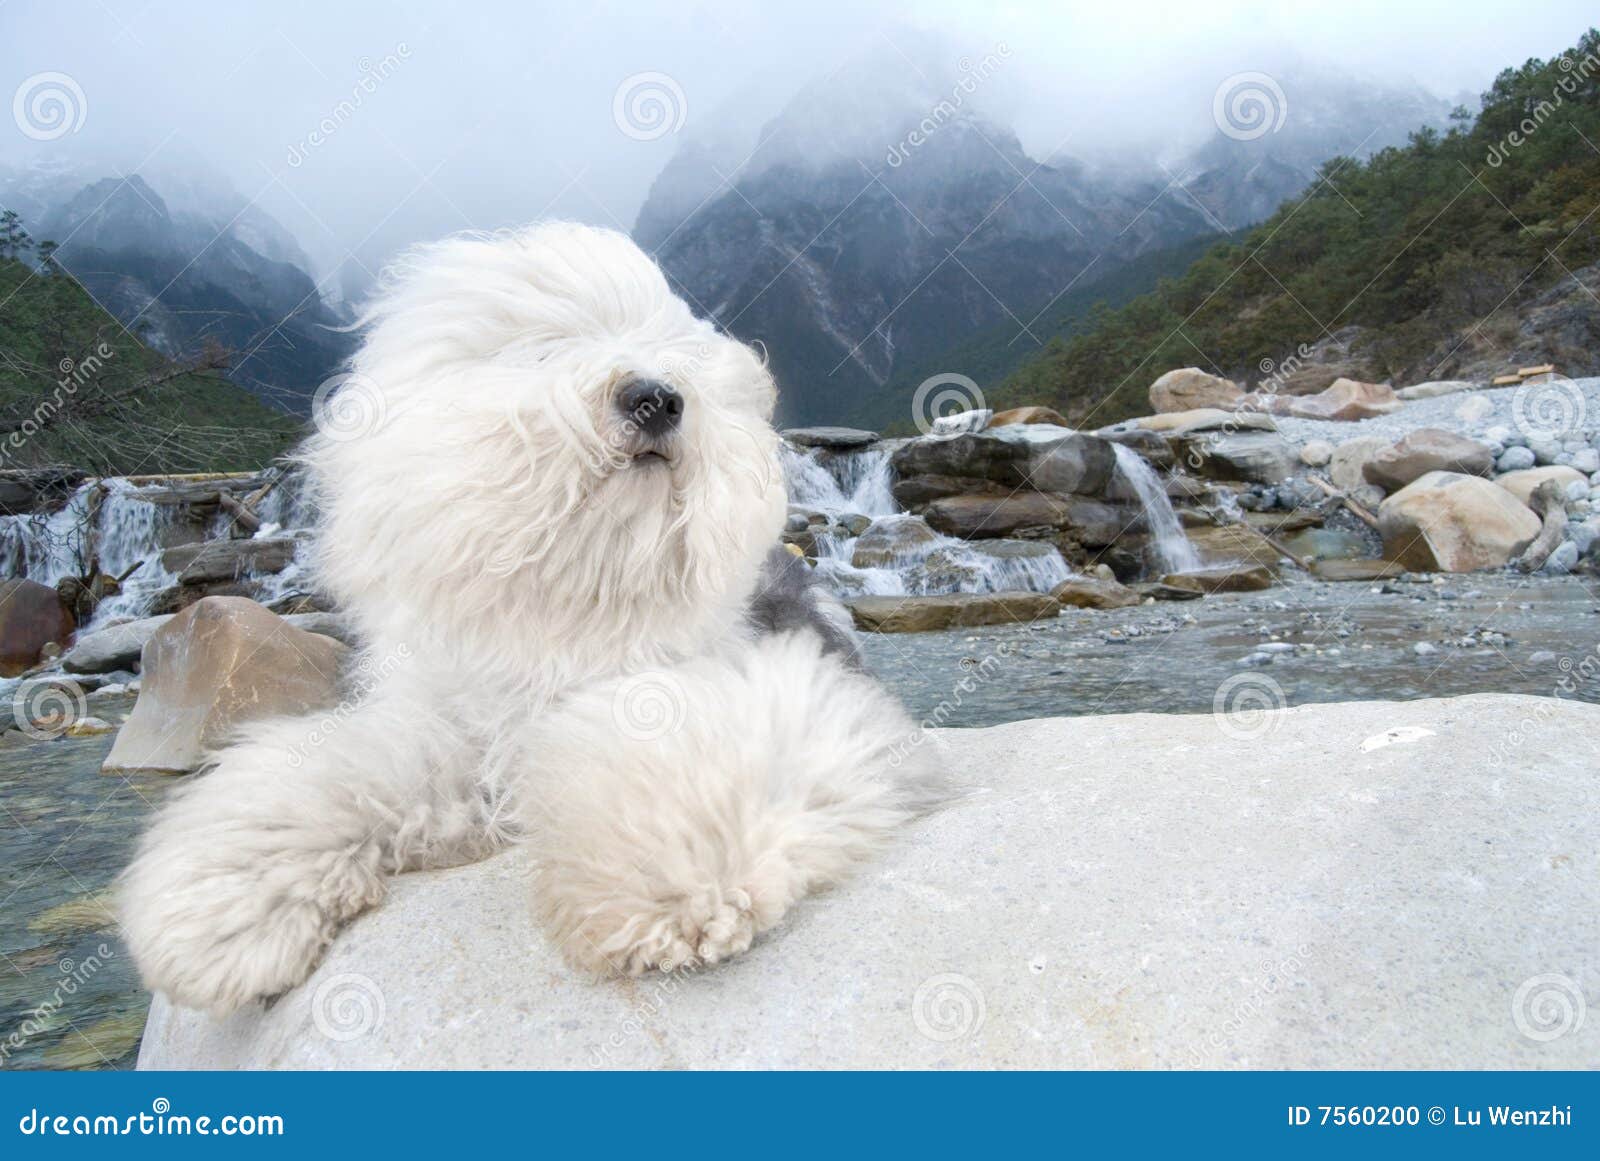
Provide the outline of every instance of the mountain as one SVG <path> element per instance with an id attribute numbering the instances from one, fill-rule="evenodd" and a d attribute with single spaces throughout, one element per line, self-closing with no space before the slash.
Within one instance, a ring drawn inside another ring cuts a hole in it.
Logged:
<path id="1" fill-rule="evenodd" d="M 239 470 L 261 468 L 300 436 L 300 421 L 268 407 L 244 388 L 212 372 L 187 370 L 130 334 L 68 275 L 27 261 L 0 257 L 0 432 L 4 450 L 0 465 L 8 469 L 67 464 L 98 474 Z"/>
<path id="2" fill-rule="evenodd" d="M 1168 170 L 1177 177 L 1176 190 L 1220 229 L 1235 230 L 1264 221 L 1284 202 L 1312 185 L 1325 161 L 1338 157 L 1365 159 L 1383 149 L 1405 144 L 1410 134 L 1423 127 L 1445 128 L 1452 104 L 1416 86 L 1335 72 L 1310 61 L 1295 58 L 1280 60 L 1272 71 L 1286 80 L 1283 85 L 1265 73 L 1240 74 L 1218 87 L 1212 111 L 1216 129 L 1200 146 L 1177 159 Z"/>
<path id="3" fill-rule="evenodd" d="M 1081 316 L 1096 301 L 1120 302 L 1154 284 L 1097 293 L 1094 287 L 1133 260 L 1255 222 L 1311 181 L 1332 140 L 1353 151 L 1394 142 L 1441 108 L 1410 92 L 1371 128 L 1366 122 L 1383 107 L 1386 92 L 1329 81 L 1294 89 L 1297 104 L 1280 131 L 1254 141 L 1218 135 L 1166 167 L 1121 157 L 1091 164 L 1065 155 L 1038 161 L 984 100 L 986 79 L 1005 66 L 994 54 L 974 63 L 930 41 L 909 47 L 902 40 L 891 54 L 868 53 L 806 87 L 759 130 L 729 131 L 725 124 L 686 140 L 651 188 L 633 232 L 695 309 L 744 339 L 763 343 L 780 386 L 780 423 L 836 422 L 845 417 L 887 426 L 909 416 L 910 373 L 972 373 L 942 355 L 992 328 L 1005 333 L 1002 373 L 1064 331 L 1063 302 Z M 1180 273 L 1184 266 L 1156 262 L 1163 273 Z"/>
<path id="4" fill-rule="evenodd" d="M 1594 226 L 1600 202 L 1600 32 L 1591 30 L 1573 49 L 1549 61 L 1533 60 L 1497 76 L 1475 120 L 1463 116 L 1445 133 L 1424 127 L 1405 147 L 1381 150 L 1367 160 L 1331 159 L 1305 195 L 1286 204 L 1237 242 L 1212 248 L 1182 275 L 1098 318 L 1094 326 L 1013 372 L 990 399 L 999 406 L 1044 402 L 1081 421 L 1103 424 L 1148 410 L 1147 386 L 1172 367 L 1198 365 L 1246 384 L 1266 380 L 1304 362 L 1336 361 L 1364 377 L 1408 383 L 1445 378 L 1481 378 L 1549 360 L 1571 376 L 1600 373 L 1600 233 Z"/>
<path id="5" fill-rule="evenodd" d="M 0 207 L 18 212 L 32 237 L 59 241 L 58 261 L 94 299 L 155 349 L 175 360 L 191 356 L 212 340 L 237 353 L 229 376 L 275 406 L 303 413 L 317 385 L 334 372 L 354 344 L 340 329 L 348 318 L 321 294 L 309 274 L 307 257 L 280 224 L 199 165 L 117 177 L 97 177 L 85 166 L 56 164 L 0 171 Z"/>

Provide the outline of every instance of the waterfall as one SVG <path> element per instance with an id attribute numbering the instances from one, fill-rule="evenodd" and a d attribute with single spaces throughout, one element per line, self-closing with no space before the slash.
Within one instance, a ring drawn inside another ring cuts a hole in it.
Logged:
<path id="1" fill-rule="evenodd" d="M 1199 570 L 1202 566 L 1198 554 L 1186 536 L 1159 476 L 1136 450 L 1117 443 L 1113 443 L 1119 475 L 1141 503 L 1157 557 L 1165 573 L 1179 573 Z"/>
<path id="2" fill-rule="evenodd" d="M 899 527 L 910 533 L 904 542 L 893 546 L 884 565 L 859 569 L 852 562 L 858 539 L 819 535 L 816 573 L 838 596 L 879 595 L 932 595 L 962 592 L 1049 591 L 1074 574 L 1055 546 L 1039 542 L 1014 540 L 966 541 L 931 531 L 919 516 L 900 514 L 877 519 L 868 531 L 893 533 Z"/>
<path id="3" fill-rule="evenodd" d="M 791 504 L 832 514 L 849 513 L 871 516 L 889 515 L 899 511 L 891 493 L 890 450 L 881 443 L 860 451 L 839 453 L 816 449 L 800 449 L 786 443 L 782 445 L 781 458 Z"/>

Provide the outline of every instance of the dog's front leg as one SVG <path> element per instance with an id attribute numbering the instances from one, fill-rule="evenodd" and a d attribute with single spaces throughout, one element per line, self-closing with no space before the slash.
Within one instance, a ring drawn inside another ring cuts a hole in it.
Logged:
<path id="1" fill-rule="evenodd" d="M 440 721 L 419 729 L 418 713 L 378 700 L 361 707 L 330 731 L 316 719 L 279 719 L 259 724 L 161 809 L 119 885 L 121 927 L 146 985 L 183 1005 L 224 1013 L 295 986 L 309 975 L 341 924 L 382 899 L 388 876 L 403 870 L 466 861 L 487 853 L 496 842 L 491 810 L 476 782 L 477 765 L 466 742 Z"/>

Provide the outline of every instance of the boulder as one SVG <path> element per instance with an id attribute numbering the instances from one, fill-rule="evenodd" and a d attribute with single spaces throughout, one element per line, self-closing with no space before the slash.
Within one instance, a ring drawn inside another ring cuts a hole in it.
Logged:
<path id="1" fill-rule="evenodd" d="M 1348 378 L 1341 378 L 1316 395 L 1292 399 L 1288 414 L 1298 418 L 1340 421 L 1355 421 L 1391 413 L 1402 405 L 1389 385 L 1363 382 Z"/>
<path id="2" fill-rule="evenodd" d="M 330 638 L 295 628 L 250 599 L 209 596 L 175 616 L 152 635 L 143 650 L 141 695 L 102 768 L 117 773 L 140 771 L 175 774 L 194 770 L 244 722 L 273 715 L 300 714 L 335 704 L 338 669 L 347 647 Z"/>
<path id="3" fill-rule="evenodd" d="M 1466 380 L 1447 380 L 1443 381 L 1430 381 L 1412 385 L 1396 390 L 1396 397 L 1405 401 L 1434 398 L 1477 389 L 1482 384 Z"/>
<path id="4" fill-rule="evenodd" d="M 783 439 L 800 446 L 843 451 L 860 449 L 876 443 L 880 438 L 877 432 L 838 426 L 816 426 L 790 429 L 780 432 Z"/>
<path id="5" fill-rule="evenodd" d="M 1185 529 L 1187 538 L 1208 567 L 1239 565 L 1257 565 L 1276 570 L 1281 555 L 1262 534 L 1243 524 L 1211 526 Z"/>
<path id="6" fill-rule="evenodd" d="M 1198 589 L 1178 587 L 1158 582 L 1140 582 L 1129 587 L 1141 597 L 1146 597 L 1158 601 L 1185 601 L 1201 599 L 1205 594 Z"/>
<path id="7" fill-rule="evenodd" d="M 12 469 L 0 470 L 0 515 L 21 515 L 53 511 L 61 507 L 87 477 L 87 473 L 79 469 L 60 468 Z"/>
<path id="8" fill-rule="evenodd" d="M 1385 500 L 1379 508 L 1378 519 L 1386 557 L 1416 572 L 1463 572 L 1502 566 L 1521 553 L 1541 530 L 1540 520 L 1507 489 L 1477 476 L 1439 471 L 1427 474 Z"/>
<path id="9" fill-rule="evenodd" d="M 1046 527 L 1071 533 L 1074 539 L 1089 548 L 1110 544 L 1140 521 L 1140 514 L 1129 506 L 1117 506 L 1083 496 L 1059 495 L 1020 490 L 1004 495 L 966 495 L 946 497 L 928 504 L 922 511 L 928 525 L 940 532 L 965 539 L 1004 537 L 1027 527 Z"/>
<path id="10" fill-rule="evenodd" d="M 65 649 L 76 628 L 74 619 L 54 588 L 26 579 L 0 579 L 0 677 L 16 677 L 39 663 L 46 645 L 52 644 Z"/>
<path id="11" fill-rule="evenodd" d="M 277 573 L 293 562 L 297 542 L 290 537 L 231 540 L 215 540 L 175 547 L 164 551 L 161 564 L 169 572 L 176 574 L 180 586 L 232 581 L 251 573 Z"/>
<path id="12" fill-rule="evenodd" d="M 1206 594 L 1260 591 L 1271 587 L 1276 582 L 1273 574 L 1267 567 L 1246 565 L 1241 566 L 1207 569 L 1163 576 L 1160 583 L 1174 587 L 1191 589 Z"/>
<path id="13" fill-rule="evenodd" d="M 133 669 L 140 659 L 144 646 L 157 631 L 172 619 L 172 615 L 162 615 L 122 623 L 79 636 L 73 646 L 62 658 L 62 666 L 68 673 L 95 674 Z"/>
<path id="14" fill-rule="evenodd" d="M 1525 505 L 1530 503 L 1533 492 L 1544 482 L 1554 480 L 1563 491 L 1572 483 L 1579 482 L 1587 483 L 1587 477 L 1574 468 L 1562 465 L 1552 465 L 1543 467 L 1535 467 L 1506 473 L 1497 477 L 1493 483 L 1509 492 Z"/>
<path id="15" fill-rule="evenodd" d="M 1097 495 L 1104 491 L 1115 469 L 1115 454 L 1111 445 L 1102 438 L 1045 425 L 1023 425 L 938 439 L 926 437 L 908 441 L 892 453 L 891 468 L 902 481 L 918 477 L 952 477 L 981 480 L 1011 488 L 1025 487 L 1042 491 Z"/>
<path id="16" fill-rule="evenodd" d="M 1368 461 L 1391 446 L 1391 440 L 1376 436 L 1366 436 L 1343 441 L 1334 448 L 1328 467 L 1329 478 L 1341 491 L 1349 492 L 1366 484 L 1364 468 Z"/>
<path id="17" fill-rule="evenodd" d="M 1393 445 L 1374 454 L 1363 464 L 1362 471 L 1365 481 L 1390 492 L 1397 491 L 1429 472 L 1442 470 L 1472 475 L 1488 476 L 1493 469 L 1494 459 L 1491 449 L 1486 445 L 1440 428 L 1419 428 L 1410 432 Z"/>
<path id="18" fill-rule="evenodd" d="M 1268 483 L 1278 483 L 1294 475 L 1299 466 L 1298 453 L 1294 446 L 1275 432 L 1257 431 L 1199 432 L 1179 437 L 1179 460 L 1198 474 L 1214 479 Z"/>
<path id="19" fill-rule="evenodd" d="M 961 593 L 926 596 L 864 596 L 848 601 L 856 626 L 864 631 L 881 632 L 917 632 L 950 628 L 1012 623 L 1028 623 L 1059 614 L 1059 603 L 1048 594 L 1025 592 Z"/>
<path id="20" fill-rule="evenodd" d="M 1247 430 L 1277 431 L 1277 426 L 1270 415 L 1212 408 L 1202 408 L 1188 411 L 1149 416 L 1127 421 L 1126 425 L 1157 432 L 1183 435 L 1201 431 L 1226 430 L 1230 431 Z"/>
<path id="21" fill-rule="evenodd" d="M 1158 378 L 1149 389 L 1149 397 L 1152 408 L 1159 413 L 1181 412 L 1201 408 L 1229 408 L 1243 393 L 1239 386 L 1230 380 L 1213 375 L 1194 367 L 1188 367 L 1169 371 Z"/>
<path id="22" fill-rule="evenodd" d="M 1084 577 L 1076 577 L 1063 582 L 1051 590 L 1051 596 L 1064 606 L 1095 609 L 1114 609 L 1135 606 L 1142 603 L 1142 595 L 1114 580 Z"/>
<path id="23" fill-rule="evenodd" d="M 1393 562 L 1380 559 L 1320 559 L 1313 561 L 1312 572 L 1318 579 L 1333 582 L 1383 580 L 1396 578 L 1406 573 L 1404 567 Z"/>
<path id="24" fill-rule="evenodd" d="M 1210 714 L 1089 715 L 928 734 L 970 793 L 910 827 L 851 880 L 804 903 L 736 960 L 707 969 L 602 981 L 570 968 L 531 917 L 527 883 L 536 866 L 520 849 L 456 869 L 399 875 L 382 903 L 341 930 L 310 979 L 277 999 L 221 1020 L 155 999 L 139 1056 L 141 1069 L 1065 1069 L 1591 1069 L 1600 1056 L 1592 965 L 1600 962 L 1600 910 L 1594 906 L 1593 852 L 1600 848 L 1593 761 L 1600 707 L 1573 699 L 1507 695 L 1270 707 L 1271 685 L 1249 674 Z"/>
<path id="25" fill-rule="evenodd" d="M 993 414 L 992 409 L 974 409 L 941 416 L 934 419 L 930 426 L 930 434 L 936 437 L 948 437 L 965 433 L 980 432 L 988 426 Z"/>
<path id="26" fill-rule="evenodd" d="M 994 413 L 989 423 L 990 428 L 1019 424 L 1047 424 L 1071 429 L 1071 424 L 1054 409 L 1044 406 L 1033 405 L 1009 409 Z"/>
<path id="27" fill-rule="evenodd" d="M 891 493 L 897 504 L 909 511 L 918 511 L 935 500 L 948 496 L 968 494 L 981 494 L 1004 497 L 1014 490 L 1014 486 L 1008 486 L 977 478 L 945 475 L 917 475 L 898 479 L 891 485 Z"/>
<path id="28" fill-rule="evenodd" d="M 1176 464 L 1176 457 L 1170 441 L 1161 433 L 1140 428 L 1130 428 L 1121 430 L 1104 430 L 1095 434 L 1110 442 L 1131 448 L 1139 453 L 1152 467 L 1162 471 L 1170 470 Z"/>
<path id="29" fill-rule="evenodd" d="M 856 539 L 851 564 L 857 568 L 891 568 L 908 563 L 908 559 L 923 556 L 939 540 L 938 534 L 920 516 L 910 515 L 896 515 L 877 519 Z"/>
<path id="30" fill-rule="evenodd" d="M 1311 468 L 1323 467 L 1329 464 L 1333 456 L 1334 448 L 1330 442 L 1325 440 L 1311 440 L 1301 447 L 1300 454 L 1301 462 Z"/>

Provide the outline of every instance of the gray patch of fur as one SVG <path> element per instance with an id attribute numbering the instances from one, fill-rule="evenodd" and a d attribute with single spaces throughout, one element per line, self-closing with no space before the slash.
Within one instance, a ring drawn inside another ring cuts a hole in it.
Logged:
<path id="1" fill-rule="evenodd" d="M 816 633 L 823 643 L 825 652 L 838 654 L 852 666 L 861 667 L 855 636 L 847 610 L 816 582 L 805 562 L 779 545 L 770 551 L 764 563 L 757 592 L 747 613 L 747 619 L 760 635 L 806 630 Z"/>

